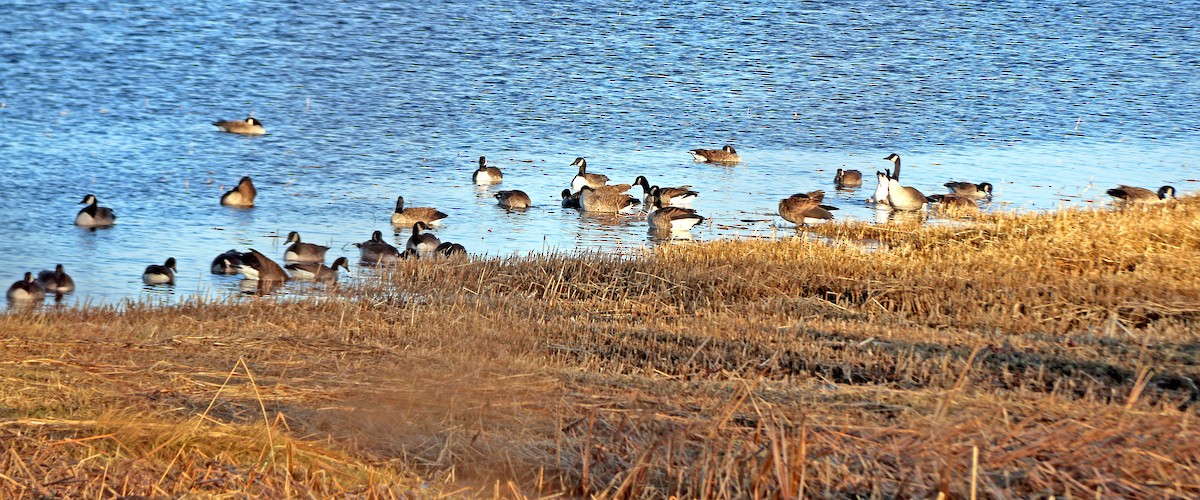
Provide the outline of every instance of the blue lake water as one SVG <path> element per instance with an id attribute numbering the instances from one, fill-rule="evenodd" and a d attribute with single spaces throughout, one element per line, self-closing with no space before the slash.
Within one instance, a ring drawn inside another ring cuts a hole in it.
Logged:
<path id="1" fill-rule="evenodd" d="M 863 202 L 874 190 L 873 172 L 891 166 L 881 159 L 894 151 L 903 157 L 905 183 L 936 194 L 948 180 L 991 181 L 997 194 L 986 210 L 1038 210 L 1110 204 L 1103 190 L 1121 183 L 1151 187 L 1172 183 L 1182 194 L 1200 190 L 1200 78 L 1200 35 L 1192 2 L 795 2 L 782 6 L 753 2 L 678 2 L 664 7 L 625 2 L 284 2 L 164 2 L 154 5 L 120 2 L 6 2 L 0 33 L 0 271 L 5 286 L 25 273 L 64 264 L 80 288 L 66 303 L 110 303 L 147 297 L 172 301 L 188 296 L 233 294 L 239 279 L 208 274 L 210 260 L 225 249 L 253 247 L 280 259 L 288 230 L 356 260 L 355 243 L 382 229 L 392 243 L 403 243 L 409 231 L 394 234 L 388 221 L 396 196 L 451 214 L 436 234 L 479 255 L 502 256 L 545 250 L 602 249 L 628 252 L 652 245 L 643 217 L 588 217 L 559 207 L 559 194 L 576 172 L 569 165 L 576 156 L 588 157 L 590 170 L 626 183 L 643 174 L 659 185 L 689 184 L 702 193 L 693 206 L 711 221 L 691 231 L 697 240 L 790 234 L 794 228 L 774 215 L 780 197 L 823 188 L 839 219 L 877 220 L 877 212 Z M 92 232 L 72 225 L 80 200 L 90 192 L 119 214 L 117 226 Z M 251 211 L 221 207 L 216 200 L 245 174 L 253 177 L 260 196 Z M 146 289 L 139 280 L 144 266 L 176 257 L 180 274 L 176 286 Z M 734 167 L 695 163 L 686 150 L 733 144 L 746 161 Z M 218 132 L 210 122 L 252 115 L 266 124 L 267 136 L 245 137 Z M 480 154 L 504 171 L 505 182 L 495 188 L 477 189 L 469 180 Z M 524 189 L 538 205 L 522 213 L 502 211 L 491 196 L 498 189 Z M 860 190 L 835 192 L 832 180 L 836 168 L 860 169 L 868 179 Z M 355 280 L 369 272 L 352 265 Z"/>

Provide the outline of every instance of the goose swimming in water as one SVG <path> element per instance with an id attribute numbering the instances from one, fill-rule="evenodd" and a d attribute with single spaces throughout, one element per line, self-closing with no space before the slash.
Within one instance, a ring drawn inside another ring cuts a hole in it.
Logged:
<path id="1" fill-rule="evenodd" d="M 731 145 L 727 145 L 720 149 L 694 149 L 687 152 L 693 156 L 695 161 L 701 162 L 724 163 L 735 163 L 741 161 L 740 156 Z"/>
<path id="2" fill-rule="evenodd" d="M 212 123 L 223 131 L 230 133 L 246 135 L 261 135 L 265 134 L 265 129 L 260 121 L 253 117 L 249 117 L 244 120 L 224 120 Z"/>
<path id="3" fill-rule="evenodd" d="M 114 225 L 117 217 L 111 208 L 99 206 L 97 198 L 92 194 L 87 194 L 80 203 L 88 205 L 79 211 L 75 220 L 75 224 L 82 227 L 105 227 Z"/>

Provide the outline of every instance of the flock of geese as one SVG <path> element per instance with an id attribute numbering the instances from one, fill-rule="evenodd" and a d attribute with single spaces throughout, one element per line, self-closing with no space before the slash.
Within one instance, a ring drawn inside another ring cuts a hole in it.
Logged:
<path id="1" fill-rule="evenodd" d="M 651 233 L 684 233 L 707 219 L 689 206 L 700 194 L 689 186 L 666 187 L 651 184 L 645 176 L 638 176 L 632 184 L 610 184 L 608 176 L 587 171 L 587 161 L 580 156 L 570 165 L 578 171 L 561 194 L 561 206 L 596 213 L 631 213 L 645 206 L 648 229 Z M 347 257 L 338 257 L 326 266 L 325 257 L 329 247 L 301 241 L 300 233 L 293 231 L 287 237 L 282 266 L 252 247 L 246 252 L 230 250 L 215 256 L 210 267 L 213 274 L 239 274 L 266 290 L 290 280 L 336 283 L 339 269 L 349 270 Z M 362 265 L 387 266 L 400 260 L 427 257 L 450 258 L 467 255 L 462 244 L 441 241 L 427 229 L 438 226 L 447 214 L 433 208 L 406 206 L 403 196 L 399 196 L 390 220 L 393 226 L 412 229 L 403 251 L 384 241 L 381 231 L 374 231 L 370 239 L 356 244 Z M 993 186 L 989 183 L 945 182 L 948 193 L 928 195 L 900 183 L 901 159 L 896 153 L 883 159 L 892 162 L 893 168 L 876 172 L 878 185 L 868 201 L 878 208 L 905 211 L 924 211 L 934 204 L 939 211 L 979 211 L 978 201 L 991 199 Z M 8 289 L 7 298 L 12 303 L 38 303 L 51 293 L 57 298 L 75 291 L 75 283 L 60 263 L 52 271 L 28 272 Z M 824 190 L 794 194 L 779 201 L 778 215 L 798 226 L 831 220 L 837 207 L 823 204 Z M 113 226 L 118 218 L 110 208 L 100 206 L 96 196 L 88 193 L 80 203 L 87 205 L 76 214 L 75 225 L 89 229 Z M 1175 198 L 1175 188 L 1165 185 L 1156 191 L 1123 185 L 1106 192 L 1122 203 L 1153 203 Z M 249 176 L 219 198 L 222 205 L 245 208 L 253 207 L 257 192 Z M 141 279 L 146 285 L 174 284 L 177 263 L 173 257 L 146 267 Z M 696 149 L 688 151 L 696 161 L 734 165 L 742 160 L 731 144 L 719 149 Z M 503 172 L 480 156 L 471 180 L 478 187 L 503 183 Z M 260 120 L 250 117 L 245 120 L 213 122 L 224 132 L 247 135 L 261 135 L 266 132 Z M 494 195 L 498 205 L 511 210 L 521 210 L 532 206 L 530 195 L 520 190 L 501 190 Z M 864 181 L 861 171 L 837 169 L 833 183 L 840 188 L 860 187 Z M 640 198 L 627 193 L 635 186 L 643 190 Z"/>

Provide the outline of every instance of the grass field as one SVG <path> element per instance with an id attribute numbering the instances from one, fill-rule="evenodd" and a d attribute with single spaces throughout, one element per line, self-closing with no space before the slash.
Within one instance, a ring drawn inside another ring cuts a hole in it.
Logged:
<path id="1" fill-rule="evenodd" d="M 1163 206 L 1032 215 L 982 215 L 966 224 L 910 225 L 826 224 L 795 238 L 666 246 L 633 257 L 602 254 L 540 255 L 494 260 L 407 261 L 383 279 L 364 279 L 320 299 L 255 298 L 161 306 L 22 311 L 0 315 L 0 497 L 228 496 L 501 497 L 767 498 L 868 496 L 889 497 L 1200 497 L 1200 435 L 1197 431 L 1200 369 L 1200 199 L 1191 196 Z"/>

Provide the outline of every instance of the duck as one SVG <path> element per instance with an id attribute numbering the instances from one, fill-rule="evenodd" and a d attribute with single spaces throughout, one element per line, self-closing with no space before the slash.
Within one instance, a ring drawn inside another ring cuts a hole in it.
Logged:
<path id="1" fill-rule="evenodd" d="M 285 243 L 293 243 L 285 251 L 284 258 L 285 262 L 324 262 L 325 254 L 329 247 L 315 244 L 302 242 L 300 235 L 297 231 L 291 231 L 289 234 Z"/>
<path id="2" fill-rule="evenodd" d="M 308 262 L 287 264 L 285 268 L 291 272 L 291 277 L 296 280 L 311 281 L 336 282 L 338 278 L 338 267 L 342 268 L 349 272 L 348 261 L 347 257 L 337 257 L 329 267 L 319 262 Z"/>
<path id="3" fill-rule="evenodd" d="M 248 252 L 241 255 L 241 264 L 237 268 L 239 273 L 247 280 L 256 280 L 264 282 L 284 282 L 291 279 L 280 265 L 251 247 Z"/>
<path id="4" fill-rule="evenodd" d="M 952 181 L 944 184 L 949 193 L 974 200 L 983 199 L 992 197 L 993 185 L 987 182 L 978 183 L 978 184 L 967 182 L 956 182 Z"/>
<path id="5" fill-rule="evenodd" d="M 212 274 L 218 274 L 229 275 L 238 274 L 238 266 L 242 265 L 243 254 L 235 249 L 231 249 L 215 257 L 210 266 L 210 270 Z"/>
<path id="6" fill-rule="evenodd" d="M 472 181 L 479 186 L 500 184 L 503 179 L 502 171 L 498 168 L 493 166 L 487 166 L 487 162 L 485 156 L 480 156 L 478 162 L 478 168 L 472 175 Z"/>
<path id="7" fill-rule="evenodd" d="M 35 280 L 32 272 L 26 272 L 23 279 L 12 284 L 7 292 L 7 299 L 11 302 L 36 302 L 45 300 L 45 291 Z"/>
<path id="8" fill-rule="evenodd" d="M 586 160 L 582 157 L 577 157 L 571 165 L 578 167 L 578 174 L 572 178 L 571 185 L 571 190 L 577 192 L 581 190 L 583 186 L 588 186 L 594 189 L 606 185 L 609 180 L 607 176 L 601 174 L 589 173 L 586 172 L 587 165 Z"/>
<path id="9" fill-rule="evenodd" d="M 435 252 L 443 256 L 448 258 L 456 256 L 466 256 L 467 252 L 464 246 L 458 243 L 442 242 L 436 247 Z"/>
<path id="10" fill-rule="evenodd" d="M 886 169 L 886 171 L 877 171 L 876 173 L 878 184 L 874 193 L 867 202 L 886 206 L 890 175 L 890 169 Z"/>
<path id="11" fill-rule="evenodd" d="M 87 194 L 80 203 L 88 205 L 79 211 L 75 220 L 75 224 L 82 227 L 105 227 L 114 225 L 117 218 L 112 209 L 107 207 L 99 207 L 97 197 L 92 194 Z"/>
<path id="12" fill-rule="evenodd" d="M 395 208 L 390 220 L 393 225 L 404 227 L 408 227 L 417 222 L 423 222 L 429 226 L 435 226 L 439 225 L 441 220 L 449 216 L 445 213 L 430 207 L 405 207 L 405 201 L 403 196 L 398 196 Z"/>
<path id="13" fill-rule="evenodd" d="M 668 187 L 651 186 L 645 176 L 638 175 L 633 185 L 642 187 L 643 191 L 643 202 L 645 207 L 650 207 L 653 202 L 652 192 L 653 188 L 658 187 L 660 195 L 664 204 L 668 205 L 683 206 L 687 206 L 698 197 L 698 192 L 690 189 L 690 186 Z"/>
<path id="14" fill-rule="evenodd" d="M 839 208 L 821 204 L 824 196 L 824 191 L 814 191 L 809 193 L 797 193 L 781 200 L 778 205 L 778 213 L 784 219 L 798 226 L 830 220 L 834 218 L 831 211 Z"/>
<path id="15" fill-rule="evenodd" d="M 946 194 L 935 194 L 927 196 L 928 200 L 933 203 L 937 203 L 939 211 L 978 211 L 979 207 L 974 199 L 969 197 L 952 193 Z"/>
<path id="16" fill-rule="evenodd" d="M 406 242 L 406 249 L 410 249 L 419 254 L 427 254 L 433 252 L 441 242 L 436 236 L 430 233 L 421 233 L 421 231 L 427 229 L 427 225 L 423 222 L 418 221 L 412 225 L 412 234 Z"/>
<path id="17" fill-rule="evenodd" d="M 723 148 L 714 150 L 710 149 L 699 149 L 689 150 L 688 153 L 692 155 L 695 161 L 701 162 L 724 163 L 734 163 L 742 161 L 732 145 L 725 145 Z"/>
<path id="18" fill-rule="evenodd" d="M 400 258 L 400 252 L 393 246 L 383 240 L 382 232 L 377 230 L 373 232 L 371 238 L 364 242 L 355 244 L 360 250 L 360 259 L 362 263 L 373 265 L 384 265 L 393 263 Z"/>
<path id="19" fill-rule="evenodd" d="M 668 205 L 664 207 L 661 195 L 661 189 L 655 189 L 652 194 L 653 198 L 652 204 L 648 209 L 647 221 L 651 232 L 681 232 L 689 230 L 706 219 L 698 214 L 692 209 Z"/>
<path id="20" fill-rule="evenodd" d="M 630 185 L 603 186 L 596 188 L 589 186 L 583 186 L 579 194 L 580 207 L 583 211 L 592 212 L 604 212 L 613 213 L 634 211 L 640 203 L 636 198 L 625 193 Z"/>
<path id="21" fill-rule="evenodd" d="M 862 185 L 863 180 L 861 171 L 855 170 L 845 170 L 838 168 L 835 176 L 834 183 L 839 187 L 857 187 Z"/>
<path id="22" fill-rule="evenodd" d="M 256 194 L 256 190 L 249 176 L 243 176 L 235 188 L 223 194 L 220 199 L 220 205 L 238 207 L 253 207 Z"/>
<path id="23" fill-rule="evenodd" d="M 509 190 L 507 191 L 499 191 L 493 196 L 498 200 L 498 204 L 502 207 L 510 209 L 524 209 L 531 206 L 531 201 L 529 197 L 525 192 L 518 190 Z"/>
<path id="24" fill-rule="evenodd" d="M 225 132 L 246 135 L 261 135 L 265 134 L 265 129 L 262 124 L 257 118 L 249 117 L 244 120 L 224 120 L 213 122 L 213 124 L 221 129 Z"/>
<path id="25" fill-rule="evenodd" d="M 572 193 L 570 189 L 564 189 L 561 193 L 562 198 L 561 205 L 564 208 L 573 208 L 577 209 L 581 208 L 580 203 L 580 192 Z"/>
<path id="26" fill-rule="evenodd" d="M 44 270 L 39 272 L 37 276 L 37 283 L 47 292 L 59 295 L 73 292 L 76 288 L 72 278 L 66 273 L 63 264 L 57 264 L 54 270 Z"/>
<path id="27" fill-rule="evenodd" d="M 918 189 L 908 186 L 901 186 L 899 182 L 901 165 L 900 156 L 894 153 L 884 159 L 894 163 L 894 170 L 888 182 L 887 204 L 894 209 L 905 211 L 918 211 L 927 208 L 928 204 L 928 200 Z"/>
<path id="28" fill-rule="evenodd" d="M 142 276 L 142 282 L 148 285 L 167 284 L 174 284 L 176 268 L 176 258 L 170 257 L 161 265 L 153 264 L 146 267 Z"/>
<path id="29" fill-rule="evenodd" d="M 1175 197 L 1176 191 L 1174 187 L 1167 185 L 1160 187 L 1157 192 L 1144 188 L 1124 185 L 1120 185 L 1116 188 L 1107 190 L 1107 194 L 1115 198 L 1120 202 L 1129 203 L 1151 203 L 1162 202 Z"/>

